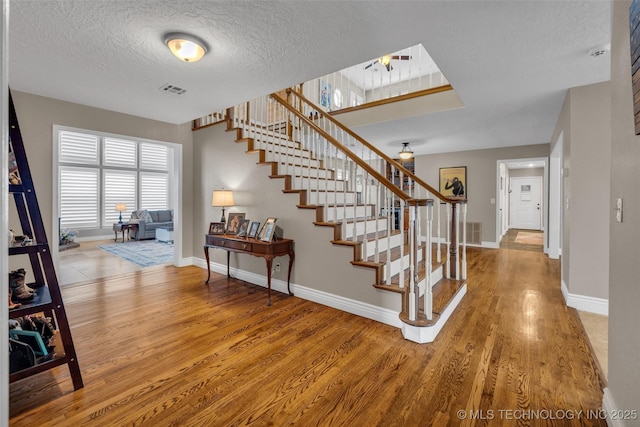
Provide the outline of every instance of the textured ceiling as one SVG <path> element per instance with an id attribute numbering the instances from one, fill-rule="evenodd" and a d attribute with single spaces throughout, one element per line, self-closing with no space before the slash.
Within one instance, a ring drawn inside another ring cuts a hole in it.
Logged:
<path id="1" fill-rule="evenodd" d="M 430 1 L 417 2 L 230 1 L 156 0 L 152 1 L 62 0 L 13 0 L 10 5 L 10 84 L 12 89 L 172 123 L 182 123 L 228 106 L 420 43 L 424 45 L 463 100 L 465 108 L 358 128 L 357 132 L 390 154 L 399 150 L 402 141 L 410 141 L 416 154 L 494 147 L 548 143 L 567 88 L 609 80 L 609 54 L 595 59 L 586 53 L 595 46 L 610 43 L 610 1 Z M 211 50 L 199 63 L 189 64 L 176 60 L 162 43 L 162 35 L 169 31 L 188 31 L 206 40 Z M 188 90 L 181 97 L 161 92 L 158 88 L 168 83 Z"/>

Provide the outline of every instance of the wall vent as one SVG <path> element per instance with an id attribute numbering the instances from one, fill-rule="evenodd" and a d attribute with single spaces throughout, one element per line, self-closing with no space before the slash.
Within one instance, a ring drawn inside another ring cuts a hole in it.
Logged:
<path id="1" fill-rule="evenodd" d="M 467 244 L 480 245 L 482 244 L 482 223 L 478 222 L 466 222 L 466 238 Z M 463 224 L 461 222 L 459 229 L 461 233 Z"/>
<path id="2" fill-rule="evenodd" d="M 179 95 L 186 93 L 186 89 L 181 88 L 173 85 L 168 84 L 164 84 L 160 89 L 161 91 L 172 94 Z"/>

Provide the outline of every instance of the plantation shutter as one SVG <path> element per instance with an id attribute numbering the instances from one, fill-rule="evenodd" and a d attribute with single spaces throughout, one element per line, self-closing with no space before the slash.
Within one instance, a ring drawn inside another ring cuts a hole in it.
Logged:
<path id="1" fill-rule="evenodd" d="M 165 146 L 157 144 L 141 143 L 140 146 L 140 169 L 168 170 L 168 148 Z"/>
<path id="2" fill-rule="evenodd" d="M 103 227 L 111 227 L 113 223 L 118 222 L 120 212 L 115 211 L 115 205 L 119 203 L 125 203 L 127 207 L 126 211 L 122 213 L 124 223 L 129 220 L 131 212 L 136 208 L 136 183 L 137 173 L 134 171 L 112 170 L 103 170 L 103 210 Z"/>
<path id="3" fill-rule="evenodd" d="M 113 166 L 131 168 L 135 168 L 137 165 L 137 159 L 136 152 L 137 144 L 132 141 L 123 140 L 111 138 L 104 138 L 104 150 L 103 165 L 108 166 Z"/>
<path id="4" fill-rule="evenodd" d="M 76 229 L 87 228 L 95 228 L 99 227 L 99 220 L 98 216 L 99 208 L 99 169 L 60 166 L 60 224 L 62 228 L 72 228 Z"/>
<path id="5" fill-rule="evenodd" d="M 99 159 L 98 150 L 99 144 L 99 138 L 94 135 L 84 134 L 75 132 L 61 131 L 59 134 L 59 162 L 89 165 L 99 165 Z"/>
<path id="6" fill-rule="evenodd" d="M 167 209 L 169 205 L 168 194 L 168 174 L 162 173 L 140 172 L 140 195 L 141 209 L 152 210 L 163 209 Z"/>

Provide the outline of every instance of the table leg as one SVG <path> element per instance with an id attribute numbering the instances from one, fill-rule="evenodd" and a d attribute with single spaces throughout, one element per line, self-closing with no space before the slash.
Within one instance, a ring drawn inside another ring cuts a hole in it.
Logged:
<path id="1" fill-rule="evenodd" d="M 267 306 L 271 306 L 271 276 L 272 262 L 272 258 L 270 257 L 266 257 L 267 272 L 268 296 L 267 302 Z"/>
<path id="2" fill-rule="evenodd" d="M 114 236 L 115 234 L 114 241 L 115 242 L 117 242 L 117 230 L 114 230 Z"/>
<path id="3" fill-rule="evenodd" d="M 288 274 L 288 278 L 287 282 L 288 292 L 290 296 L 293 296 L 293 293 L 291 292 L 290 285 L 290 278 L 295 257 L 295 253 L 292 251 L 290 252 L 289 253 L 289 261 Z"/>
<path id="4" fill-rule="evenodd" d="M 122 232 L 122 240 L 123 244 L 125 242 L 124 238 L 125 234 L 125 230 L 123 227 Z"/>
<path id="5" fill-rule="evenodd" d="M 204 249 L 207 267 L 208 272 L 207 281 L 206 279 L 205 283 L 208 283 L 210 279 L 210 267 L 209 254 L 209 250 L 208 246 L 204 246 Z"/>
<path id="6" fill-rule="evenodd" d="M 227 276 L 228 278 L 232 277 L 230 275 L 230 251 L 227 251 Z"/>

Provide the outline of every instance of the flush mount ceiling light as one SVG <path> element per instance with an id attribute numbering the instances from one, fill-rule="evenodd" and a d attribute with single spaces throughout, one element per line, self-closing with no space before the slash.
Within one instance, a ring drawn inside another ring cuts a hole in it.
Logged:
<path id="1" fill-rule="evenodd" d="M 413 157 L 413 152 L 410 148 L 408 142 L 404 142 L 403 145 L 402 149 L 399 153 L 399 157 L 404 160 L 409 159 Z"/>
<path id="2" fill-rule="evenodd" d="M 185 62 L 195 62 L 201 59 L 208 52 L 208 46 L 203 40 L 195 36 L 189 34 L 178 32 L 172 32 L 164 35 L 164 42 L 176 57 Z"/>

